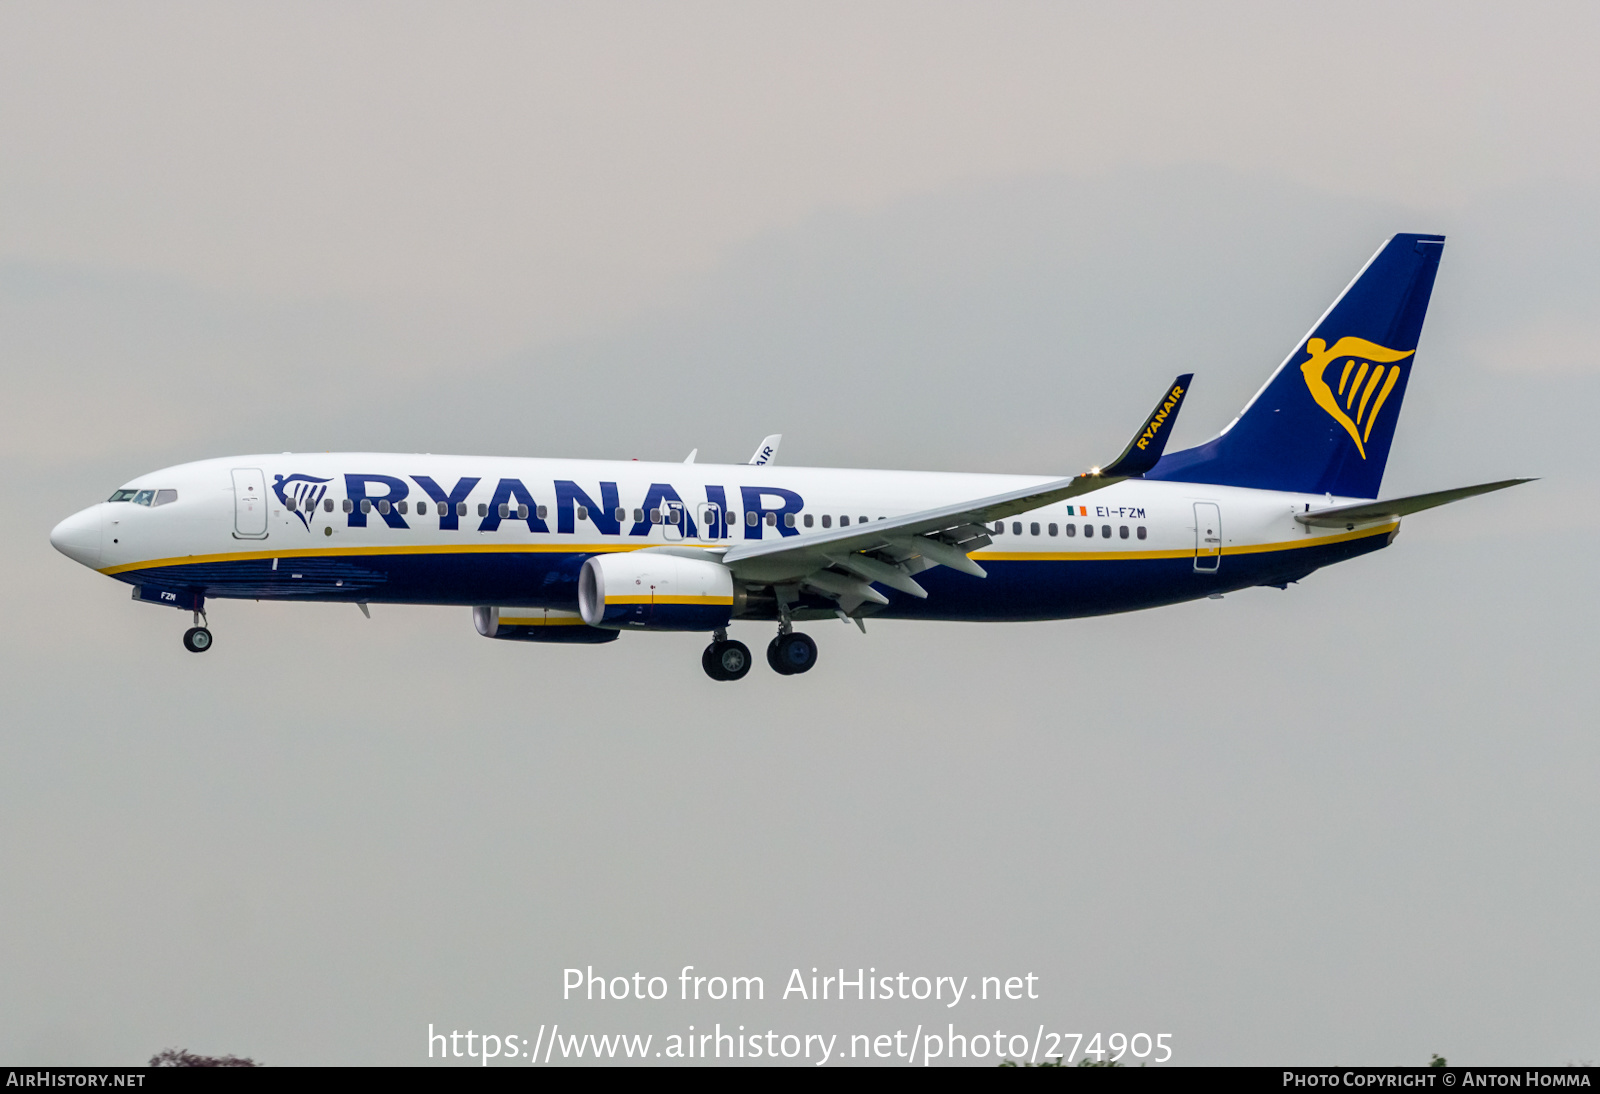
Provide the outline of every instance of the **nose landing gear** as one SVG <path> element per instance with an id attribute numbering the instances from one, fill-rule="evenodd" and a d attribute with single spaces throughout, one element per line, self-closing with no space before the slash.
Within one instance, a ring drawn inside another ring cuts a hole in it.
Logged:
<path id="1" fill-rule="evenodd" d="M 185 631 L 182 641 L 185 649 L 191 652 L 198 653 L 206 652 L 213 645 L 213 637 L 207 626 L 202 625 L 203 615 L 198 611 L 194 613 L 195 625 Z"/>

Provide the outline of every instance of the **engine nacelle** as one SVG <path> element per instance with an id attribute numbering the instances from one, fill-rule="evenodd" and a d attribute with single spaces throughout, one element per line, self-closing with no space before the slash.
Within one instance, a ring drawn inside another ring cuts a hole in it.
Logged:
<path id="1" fill-rule="evenodd" d="M 589 627 L 577 613 L 547 609 L 477 606 L 472 609 L 477 632 L 486 637 L 505 640 L 586 644 L 610 642 L 619 637 L 619 631 Z"/>
<path id="2" fill-rule="evenodd" d="M 586 561 L 579 576 L 579 605 L 582 619 L 592 627 L 690 631 L 712 631 L 726 626 L 734 613 L 736 591 L 730 570 L 720 562 L 657 551 L 645 550 L 595 556 Z"/>

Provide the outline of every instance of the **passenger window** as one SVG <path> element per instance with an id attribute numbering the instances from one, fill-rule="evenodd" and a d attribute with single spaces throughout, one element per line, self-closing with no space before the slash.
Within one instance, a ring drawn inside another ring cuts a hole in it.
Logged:
<path id="1" fill-rule="evenodd" d="M 173 489 L 162 489 L 157 491 L 153 503 L 154 506 L 159 506 L 171 503 L 176 502 L 178 495 L 177 491 Z"/>
<path id="2" fill-rule="evenodd" d="M 626 520 L 626 509 L 618 506 L 613 513 L 613 517 L 616 522 L 622 522 Z"/>
<path id="3" fill-rule="evenodd" d="M 1003 521 L 997 521 L 993 528 L 993 534 L 1003 534 L 1005 525 Z"/>
<path id="4" fill-rule="evenodd" d="M 1101 534 L 1103 538 L 1111 538 L 1111 528 L 1108 524 L 1101 526 Z"/>
<path id="5" fill-rule="evenodd" d="M 324 499 L 324 508 L 326 512 L 332 512 L 334 509 L 334 502 L 332 498 Z"/>
<path id="6" fill-rule="evenodd" d="M 284 505 L 288 511 L 293 512 L 296 510 L 296 500 L 292 495 L 285 500 Z"/>
<path id="7" fill-rule="evenodd" d="M 841 515 L 839 519 L 841 527 L 845 527 L 850 525 L 850 519 L 848 515 Z"/>
<path id="8" fill-rule="evenodd" d="M 486 503 L 478 503 L 477 511 L 479 516 L 483 517 L 487 516 L 488 508 Z"/>
<path id="9" fill-rule="evenodd" d="M 1064 526 L 1065 535 L 1070 538 L 1076 536 L 1076 524 L 1069 523 Z"/>
<path id="10" fill-rule="evenodd" d="M 517 518 L 520 520 L 527 520 L 529 515 L 528 507 L 524 504 L 520 504 L 517 509 Z"/>
<path id="11" fill-rule="evenodd" d="M 577 520 L 586 520 L 588 517 L 588 510 L 586 506 L 579 505 L 575 507 L 575 515 Z"/>
<path id="12" fill-rule="evenodd" d="M 456 510 L 459 517 L 463 517 L 467 516 L 468 510 L 467 502 L 457 502 Z M 444 503 L 440 503 L 440 513 L 444 513 Z"/>
<path id="13" fill-rule="evenodd" d="M 1018 535 L 1022 534 L 1022 526 L 1020 522 L 1012 522 L 1012 534 Z"/>
<path id="14" fill-rule="evenodd" d="M 821 518 L 821 524 L 824 529 L 830 528 L 833 525 L 832 516 L 828 514 L 824 514 Z"/>
<path id="15" fill-rule="evenodd" d="M 784 516 L 784 521 L 785 527 L 790 528 L 796 527 L 796 518 L 794 513 L 786 513 Z"/>
<path id="16" fill-rule="evenodd" d="M 1030 525 L 1030 534 L 1034 536 L 1039 536 L 1041 533 L 1041 525 L 1037 522 L 1032 522 Z"/>
<path id="17" fill-rule="evenodd" d="M 650 521 L 654 524 L 659 524 L 663 522 L 662 512 L 658 509 L 652 509 L 650 512 Z"/>
<path id="18" fill-rule="evenodd" d="M 645 518 L 642 508 L 635 508 L 633 511 L 633 521 L 636 523 L 643 522 Z"/>
<path id="19" fill-rule="evenodd" d="M 391 503 L 386 499 L 381 499 L 378 504 L 378 509 L 380 514 L 386 516 L 391 512 Z"/>
<path id="20" fill-rule="evenodd" d="M 351 513 L 354 507 L 351 499 L 347 498 L 342 500 L 342 511 L 346 513 Z"/>
<path id="21" fill-rule="evenodd" d="M 1058 535 L 1058 525 L 1054 523 L 1050 523 L 1048 526 L 1048 536 L 1054 537 Z"/>
<path id="22" fill-rule="evenodd" d="M 765 514 L 765 522 L 768 527 L 775 527 L 777 522 L 776 515 L 775 513 L 769 512 Z"/>
<path id="23" fill-rule="evenodd" d="M 1137 538 L 1144 541 L 1147 537 L 1147 530 L 1145 526 L 1138 526 L 1136 530 Z"/>
<path id="24" fill-rule="evenodd" d="M 1125 539 L 1129 538 L 1129 527 L 1124 525 L 1119 527 L 1119 536 L 1121 539 Z"/>
<path id="25" fill-rule="evenodd" d="M 360 509 L 363 514 L 370 514 L 372 507 L 370 499 L 363 498 L 360 503 Z"/>
<path id="26" fill-rule="evenodd" d="M 542 520 L 548 516 L 548 507 L 541 505 L 537 507 L 537 517 Z"/>
<path id="27" fill-rule="evenodd" d="M 1094 534 L 1094 526 L 1090 524 L 1086 524 L 1084 527 L 1084 536 L 1092 538 Z"/>
<path id="28" fill-rule="evenodd" d="M 502 519 L 508 518 L 510 514 L 510 508 L 508 503 L 499 503 L 497 507 L 497 515 Z"/>
<path id="29" fill-rule="evenodd" d="M 758 524 L 759 518 L 758 513 L 751 511 L 746 511 L 746 525 L 749 527 L 754 527 Z"/>
<path id="30" fill-rule="evenodd" d="M 858 521 L 858 523 L 863 524 L 868 523 L 869 518 L 865 516 L 861 516 Z"/>
<path id="31" fill-rule="evenodd" d="M 407 514 L 408 510 L 408 503 L 403 500 L 398 502 L 396 507 L 401 515 Z"/>
<path id="32" fill-rule="evenodd" d="M 804 526 L 808 528 L 813 527 L 814 521 L 813 515 L 808 513 L 804 515 Z"/>
<path id="33" fill-rule="evenodd" d="M 137 492 L 133 499 L 133 503 L 147 507 L 150 506 L 154 496 L 154 490 L 142 490 Z"/>

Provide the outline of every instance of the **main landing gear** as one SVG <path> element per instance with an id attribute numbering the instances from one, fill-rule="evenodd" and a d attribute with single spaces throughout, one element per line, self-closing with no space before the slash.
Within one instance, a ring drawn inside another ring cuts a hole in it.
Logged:
<path id="1" fill-rule="evenodd" d="M 711 644 L 707 646 L 702 655 L 702 667 L 711 680 L 728 681 L 742 679 L 749 671 L 753 660 L 749 649 L 742 642 L 727 639 L 725 631 L 717 631 Z M 817 644 L 806 634 L 785 630 L 779 633 L 767 647 L 767 660 L 770 667 L 780 675 L 796 675 L 808 671 L 815 665 L 817 657 Z"/>
<path id="2" fill-rule="evenodd" d="M 816 643 L 805 633 L 789 631 L 778 634 L 767 647 L 767 660 L 772 669 L 782 675 L 793 675 L 805 673 L 815 666 L 818 652 Z"/>
<path id="3" fill-rule="evenodd" d="M 714 641 L 707 646 L 702 656 L 702 667 L 711 679 L 719 681 L 731 681 L 743 678 L 750 670 L 752 659 L 749 649 L 741 642 L 726 639 L 726 631 L 718 631 Z"/>
<path id="4" fill-rule="evenodd" d="M 202 614 L 196 611 L 194 621 L 196 625 L 185 631 L 182 641 L 185 649 L 194 653 L 203 653 L 210 649 L 213 643 L 213 637 L 207 626 L 202 625 Z"/>

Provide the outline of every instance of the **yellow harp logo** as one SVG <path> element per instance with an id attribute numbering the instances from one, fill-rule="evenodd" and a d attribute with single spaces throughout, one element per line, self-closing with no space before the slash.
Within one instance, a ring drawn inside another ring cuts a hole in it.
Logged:
<path id="1" fill-rule="evenodd" d="M 1410 357 L 1415 351 L 1396 351 L 1361 338 L 1343 337 L 1330 348 L 1322 338 L 1310 338 L 1304 350 L 1311 356 L 1300 367 L 1313 400 L 1345 429 L 1355 443 L 1362 458 L 1366 459 L 1364 447 L 1381 409 L 1400 377 L 1400 365 L 1391 363 Z M 1345 357 L 1336 392 L 1324 377 L 1327 367 Z"/>

